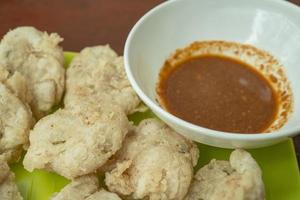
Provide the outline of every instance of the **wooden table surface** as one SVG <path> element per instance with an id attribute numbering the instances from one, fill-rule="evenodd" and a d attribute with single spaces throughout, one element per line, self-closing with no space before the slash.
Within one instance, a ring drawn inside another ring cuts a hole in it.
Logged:
<path id="1" fill-rule="evenodd" d="M 99 44 L 104 44 L 109 43 L 118 53 L 122 54 L 125 40 L 130 29 L 141 16 L 147 11 L 159 3 L 163 2 L 163 0 L 75 0 L 0 0 L 0 37 L 2 37 L 8 30 L 18 26 L 27 25 L 34 26 L 41 30 L 45 30 L 49 32 L 57 32 L 65 39 L 62 45 L 65 50 L 74 51 L 79 51 L 84 47 Z M 294 141 L 299 164 L 300 158 L 300 135 L 294 138 Z M 295 4 L 300 5 L 300 0 L 290 0 Z"/>

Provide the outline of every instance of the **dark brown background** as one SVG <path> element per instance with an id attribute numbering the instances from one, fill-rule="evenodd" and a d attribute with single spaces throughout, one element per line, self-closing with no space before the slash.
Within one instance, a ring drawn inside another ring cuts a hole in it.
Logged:
<path id="1" fill-rule="evenodd" d="M 0 0 L 0 37 L 2 37 L 8 30 L 21 25 L 30 25 L 49 32 L 58 32 L 65 40 L 63 46 L 65 50 L 74 51 L 78 51 L 86 46 L 109 43 L 118 53 L 122 53 L 124 44 L 128 33 L 137 20 L 147 11 L 156 5 L 164 1 L 161 0 Z M 294 139 L 296 147 L 298 162 L 300 161 L 300 135 Z M 291 2 L 300 5 L 300 0 L 291 0 Z"/>

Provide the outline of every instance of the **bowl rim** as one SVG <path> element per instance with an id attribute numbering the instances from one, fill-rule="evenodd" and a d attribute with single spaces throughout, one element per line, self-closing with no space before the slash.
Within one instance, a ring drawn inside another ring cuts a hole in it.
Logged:
<path id="1" fill-rule="evenodd" d="M 298 126 L 295 126 L 287 130 L 282 130 L 280 129 L 276 131 L 268 133 L 260 133 L 256 134 L 250 133 L 236 133 L 219 131 L 199 126 L 191 123 L 179 118 L 165 110 L 154 102 L 150 97 L 144 93 L 135 79 L 132 72 L 130 65 L 129 56 L 130 54 L 131 42 L 140 26 L 149 18 L 160 10 L 172 4 L 180 2 L 185 0 L 173 0 L 171 1 L 166 1 L 156 6 L 144 14 L 136 23 L 130 31 L 128 35 L 125 43 L 124 52 L 124 60 L 125 70 L 130 83 L 138 95 L 146 105 L 150 107 L 155 113 L 158 113 L 163 116 L 163 118 L 167 119 L 173 123 L 186 128 L 198 134 L 204 135 L 207 137 L 212 137 L 226 140 L 245 141 L 261 141 L 273 139 L 279 139 L 285 137 L 289 137 L 294 136 L 300 133 L 300 121 Z M 298 9 L 298 13 L 300 11 L 300 7 L 290 2 L 286 1 L 276 0 L 278 1 L 270 0 L 260 0 L 263 1 L 268 2 L 271 4 L 278 4 L 281 6 L 285 6 L 290 9 Z"/>

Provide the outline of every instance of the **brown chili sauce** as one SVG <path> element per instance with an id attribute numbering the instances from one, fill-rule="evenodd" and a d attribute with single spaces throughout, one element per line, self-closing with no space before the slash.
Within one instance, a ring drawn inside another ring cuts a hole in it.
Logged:
<path id="1" fill-rule="evenodd" d="M 241 133 L 260 133 L 267 129 L 272 123 L 277 115 L 278 107 L 278 100 L 275 92 L 268 80 L 258 71 L 244 62 L 228 57 L 220 55 L 203 55 L 188 59 L 183 62 L 171 67 L 166 61 L 160 72 L 157 87 L 158 101 L 167 111 L 184 120 L 200 126 L 215 130 L 228 132 Z"/>

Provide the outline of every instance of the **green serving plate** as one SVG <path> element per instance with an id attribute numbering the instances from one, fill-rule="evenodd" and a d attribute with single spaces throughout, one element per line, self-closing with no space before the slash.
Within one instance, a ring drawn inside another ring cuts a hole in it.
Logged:
<path id="1" fill-rule="evenodd" d="M 293 143 L 291 138 L 273 146 L 257 149 L 251 149 L 249 151 L 262 168 L 266 192 L 266 200 L 300 200 L 300 177 Z M 31 173 L 27 171 L 23 168 L 22 162 L 11 165 L 11 167 L 16 176 L 17 184 L 21 193 L 25 200 L 47 200 L 56 192 L 60 191 L 69 181 L 59 175 L 41 170 L 36 170 Z M 231 150 L 213 147 L 201 144 L 198 144 L 200 152 L 200 158 L 196 169 L 208 163 L 212 158 L 228 160 Z M 138 124 L 143 119 L 156 116 L 149 110 L 147 112 L 141 113 L 135 113 L 128 118 L 136 124 Z M 68 66 L 75 54 L 70 52 L 65 52 L 66 67 Z"/>

